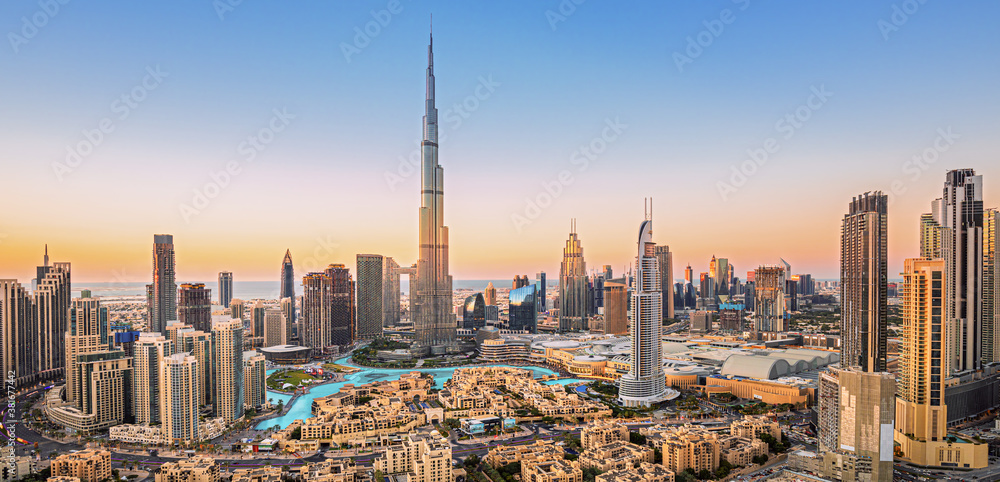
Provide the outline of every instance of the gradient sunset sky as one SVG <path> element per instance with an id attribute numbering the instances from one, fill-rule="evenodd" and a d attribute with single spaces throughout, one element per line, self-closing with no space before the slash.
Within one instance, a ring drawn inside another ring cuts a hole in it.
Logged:
<path id="1" fill-rule="evenodd" d="M 434 15 L 435 66 L 442 135 L 439 159 L 445 170 L 445 222 L 451 229 L 451 272 L 456 279 L 494 279 L 545 271 L 556 277 L 571 218 L 575 218 L 589 269 L 610 263 L 617 272 L 633 261 L 644 196 L 655 198 L 654 239 L 674 251 L 676 279 L 688 263 L 704 272 L 712 255 L 730 258 L 740 277 L 759 264 L 787 259 L 795 271 L 826 279 L 838 277 L 840 223 L 852 196 L 871 190 L 897 191 L 890 209 L 890 276 L 896 278 L 904 258 L 916 256 L 918 217 L 940 193 L 946 169 L 971 167 L 984 176 L 986 206 L 1000 205 L 1000 95 L 1000 38 L 998 2 L 814 2 L 738 0 L 624 3 L 603 1 L 439 2 L 241 2 L 193 0 L 161 2 L 70 2 L 49 14 L 36 1 L 0 2 L 0 26 L 8 42 L 0 47 L 0 193 L 5 201 L 0 218 L 0 277 L 30 281 L 47 242 L 52 260 L 73 262 L 74 282 L 148 281 L 153 233 L 174 234 L 179 281 L 213 281 L 220 270 L 234 271 L 236 280 L 276 280 L 282 255 L 291 248 L 298 275 L 334 262 L 354 267 L 356 253 L 384 253 L 406 266 L 416 260 L 419 175 L 400 172 L 400 163 L 414 152 L 421 133 L 429 16 Z M 284 127 L 251 161 L 241 143 L 271 123 L 276 111 L 289 114 L 273 125 Z M 778 149 L 741 185 L 732 184 L 732 169 L 767 144 Z M 241 171 L 199 209 L 194 198 L 230 162 Z M 559 196 L 536 212 L 529 208 L 563 172 Z M 78 162 L 67 153 L 86 145 L 102 123 L 110 131 Z M 581 146 L 607 146 L 583 167 Z M 784 117 L 797 112 L 809 118 L 790 131 Z M 611 141 L 598 140 L 617 119 L 619 134 Z M 911 158 L 927 154 L 935 161 L 915 169 Z M 143 98 L 129 106 L 120 97 L 133 94 Z M 366 40 L 357 32 L 378 32 Z"/>

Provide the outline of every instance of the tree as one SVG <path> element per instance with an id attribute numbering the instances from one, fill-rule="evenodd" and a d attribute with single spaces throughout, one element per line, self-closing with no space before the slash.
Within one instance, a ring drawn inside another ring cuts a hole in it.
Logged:
<path id="1" fill-rule="evenodd" d="M 646 445 L 647 441 L 647 437 L 639 432 L 629 432 L 629 441 L 634 444 L 639 445 Z"/>
<path id="2" fill-rule="evenodd" d="M 712 474 L 709 470 L 705 469 L 702 469 L 702 470 L 698 472 L 697 477 L 700 480 L 706 480 L 712 478 Z"/>
<path id="3" fill-rule="evenodd" d="M 463 463 L 464 467 L 472 468 L 477 467 L 481 462 L 479 456 L 475 454 L 472 454 L 465 459 Z"/>

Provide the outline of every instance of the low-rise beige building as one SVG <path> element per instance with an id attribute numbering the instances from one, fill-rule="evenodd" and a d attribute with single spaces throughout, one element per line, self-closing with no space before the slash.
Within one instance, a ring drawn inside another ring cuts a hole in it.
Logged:
<path id="1" fill-rule="evenodd" d="M 658 464 L 649 463 L 643 462 L 639 467 L 619 470 L 614 470 L 601 474 L 596 477 L 596 482 L 675 482 L 675 474 L 671 471 Z"/>
<path id="2" fill-rule="evenodd" d="M 52 476 L 63 476 L 74 477 L 83 482 L 99 482 L 111 477 L 111 453 L 105 450 L 88 449 L 80 451 L 63 454 L 52 461 L 50 467 Z"/>
<path id="3" fill-rule="evenodd" d="M 182 459 L 175 462 L 168 462 L 163 464 L 156 471 L 154 475 L 155 482 L 218 482 L 220 478 L 219 466 L 215 462 L 214 458 L 203 456 L 197 456 L 187 459 Z"/>
<path id="4" fill-rule="evenodd" d="M 781 440 L 781 430 L 778 422 L 763 415 L 758 416 L 746 416 L 742 419 L 733 421 L 730 426 L 730 433 L 735 436 L 743 438 L 760 438 L 762 434 L 766 433 L 777 440 Z"/>
<path id="5" fill-rule="evenodd" d="M 525 445 L 500 445 L 490 449 L 484 460 L 491 465 L 495 467 L 499 467 L 518 462 L 524 463 L 527 461 L 541 461 L 561 458 L 564 452 L 563 449 L 550 440 L 538 440 L 533 443 Z"/>
<path id="6" fill-rule="evenodd" d="M 306 482 L 355 482 L 357 479 L 357 467 L 349 460 L 325 460 L 321 462 L 309 464 L 302 466 L 297 469 L 301 478 Z"/>
<path id="7" fill-rule="evenodd" d="M 651 444 L 661 450 L 663 465 L 675 473 L 682 472 L 689 467 L 696 472 L 703 470 L 714 472 L 720 463 L 721 453 L 721 447 L 716 433 L 690 425 L 685 425 L 678 427 L 665 427 L 659 426 L 645 427 L 639 431 L 646 435 Z"/>
<path id="8" fill-rule="evenodd" d="M 627 470 L 642 462 L 654 463 L 654 450 L 647 446 L 642 446 L 620 440 L 588 450 L 579 456 L 580 467 L 584 469 L 593 468 L 601 472 L 606 472 L 612 470 Z"/>
<path id="9" fill-rule="evenodd" d="M 721 453 L 721 458 L 734 466 L 747 466 L 752 465 L 754 457 L 768 454 L 768 444 L 757 438 L 746 438 L 733 435 L 725 435 L 719 437 Z"/>
<path id="10" fill-rule="evenodd" d="M 248 469 L 238 469 L 233 471 L 231 482 L 281 482 L 281 468 L 273 466 L 264 466 Z"/>
<path id="11" fill-rule="evenodd" d="M 629 441 L 629 432 L 626 426 L 610 420 L 604 420 L 594 422 L 582 429 L 580 434 L 581 446 L 585 451 L 618 441 Z"/>
<path id="12" fill-rule="evenodd" d="M 374 468 L 385 474 L 406 474 L 409 482 L 452 482 L 452 448 L 449 441 L 434 434 L 411 434 L 386 446 L 386 451 L 378 456 L 374 462 Z"/>
<path id="13" fill-rule="evenodd" d="M 548 459 L 550 460 L 538 461 L 522 462 L 522 482 L 583 482 L 583 474 L 578 462 L 561 459 Z"/>

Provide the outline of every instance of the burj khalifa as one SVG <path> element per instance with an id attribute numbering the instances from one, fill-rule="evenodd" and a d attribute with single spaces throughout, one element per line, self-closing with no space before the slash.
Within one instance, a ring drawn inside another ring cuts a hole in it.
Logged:
<path id="1" fill-rule="evenodd" d="M 413 313 L 416 346 L 415 350 L 425 355 L 429 353 L 440 354 L 459 351 L 456 341 L 457 321 L 453 309 L 452 278 L 449 273 L 448 262 L 448 229 L 444 224 L 444 196 L 443 169 L 438 163 L 438 115 L 435 103 L 435 81 L 433 67 L 433 38 L 431 34 L 428 50 L 428 65 L 426 73 L 426 89 L 425 112 L 423 119 L 423 139 L 421 143 L 421 206 L 419 212 L 419 258 L 417 263 L 415 287 L 411 296 L 411 309 Z"/>

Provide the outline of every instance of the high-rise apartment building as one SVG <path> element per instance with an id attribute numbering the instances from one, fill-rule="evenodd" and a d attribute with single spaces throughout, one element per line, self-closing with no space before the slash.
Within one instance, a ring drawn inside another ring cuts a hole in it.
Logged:
<path id="1" fill-rule="evenodd" d="M 27 377 L 31 380 L 49 379 L 64 373 L 65 361 L 65 336 L 68 326 L 68 316 L 71 298 L 71 270 L 70 263 L 58 263 L 48 266 L 47 248 L 43 267 L 37 267 L 37 286 L 33 297 L 34 315 L 31 323 L 34 327 L 34 336 L 37 341 L 31 341 L 38 353 L 30 358 L 34 358 L 34 371 L 18 373 L 19 378 Z"/>
<path id="2" fill-rule="evenodd" d="M 23 385 L 27 379 L 28 375 L 36 372 L 37 348 L 37 333 L 34 323 L 34 308 L 31 297 L 27 291 L 16 279 L 0 280 L 0 320 L 2 331 L 0 338 L 2 345 L 3 369 L 5 374 L 14 374 L 17 385 Z"/>
<path id="3" fill-rule="evenodd" d="M 287 327 L 287 336 L 286 343 L 290 343 L 294 332 L 293 331 L 294 323 L 296 307 L 295 306 L 295 298 L 282 298 L 280 301 L 280 309 L 284 316 Z"/>
<path id="4" fill-rule="evenodd" d="M 175 267 L 175 254 L 172 234 L 156 234 L 154 237 L 152 267 L 152 282 L 148 289 L 149 302 L 148 311 L 148 331 L 164 333 L 166 328 L 170 321 L 177 320 L 177 289 Z"/>
<path id="5" fill-rule="evenodd" d="M 196 358 L 185 353 L 177 353 L 164 358 L 162 362 L 162 387 L 160 412 L 162 419 L 162 428 L 165 442 L 169 444 L 187 446 L 200 440 L 199 429 L 199 398 L 191 395 L 200 393 L 201 387 L 200 367 Z"/>
<path id="6" fill-rule="evenodd" d="M 754 331 L 761 332 L 779 332 L 786 331 L 785 280 L 786 269 L 781 266 L 761 266 L 755 271 L 754 292 Z"/>
<path id="7" fill-rule="evenodd" d="M 984 210 L 983 249 L 983 289 L 982 293 L 983 305 L 982 315 L 984 336 L 983 341 L 983 360 L 987 363 L 1000 361 L 1000 295 L 1000 266 L 997 253 L 1000 232 L 997 228 L 1000 221 L 1000 211 L 994 208 Z"/>
<path id="8" fill-rule="evenodd" d="M 946 332 L 950 337 L 947 341 L 946 374 L 976 370 L 982 367 L 984 330 L 983 316 L 983 298 L 984 220 L 982 176 L 978 175 L 971 169 L 960 169 L 947 172 L 942 197 L 933 201 L 930 216 L 921 217 L 921 253 L 930 258 L 945 259 L 948 291 L 944 309 L 946 317 Z"/>
<path id="9" fill-rule="evenodd" d="M 728 258 L 715 258 L 713 255 L 713 262 L 714 268 L 709 271 L 715 283 L 714 289 L 715 299 L 719 302 L 728 302 L 730 295 L 730 283 L 731 279 L 730 272 L 730 267 Z"/>
<path id="10" fill-rule="evenodd" d="M 533 284 L 527 286 L 509 291 L 509 320 L 508 325 L 510 330 L 517 331 L 525 331 L 529 333 L 537 333 L 537 326 L 538 308 L 537 310 L 538 296 L 537 285 Z M 484 310 L 484 325 L 485 323 L 485 308 Z"/>
<path id="11" fill-rule="evenodd" d="M 660 283 L 662 295 L 663 321 L 674 319 L 674 315 L 675 308 L 673 292 L 673 259 L 669 247 L 665 245 L 657 245 L 655 254 L 659 264 L 660 276 L 661 276 Z"/>
<path id="12" fill-rule="evenodd" d="M 215 417 L 223 417 L 228 425 L 235 421 L 243 417 L 244 409 L 243 338 L 244 329 L 241 321 L 232 319 L 214 318 L 212 330 L 213 388 L 214 413 Z"/>
<path id="13" fill-rule="evenodd" d="M 127 357 L 122 350 L 86 352 L 77 356 L 75 381 L 79 385 L 76 390 L 79 395 L 74 405 L 46 404 L 46 413 L 49 420 L 64 426 L 86 433 L 91 433 L 131 421 L 132 358 Z"/>
<path id="14" fill-rule="evenodd" d="M 78 360 L 77 356 L 86 353 L 112 350 L 110 328 L 107 308 L 102 306 L 98 299 L 90 298 L 74 299 L 69 312 L 69 328 L 65 334 L 66 384 L 65 401 L 78 405 L 80 393 Z"/>
<path id="15" fill-rule="evenodd" d="M 662 400 L 667 389 L 662 364 L 662 294 L 660 286 L 661 278 L 659 271 L 660 264 L 655 251 L 656 245 L 652 239 L 652 221 L 649 213 L 639 227 L 638 245 L 635 274 L 635 283 L 632 294 L 630 313 L 631 358 L 632 362 L 629 372 L 619 379 L 619 400 L 622 405 L 630 407 L 649 406 Z"/>
<path id="16" fill-rule="evenodd" d="M 684 276 L 686 284 L 687 283 L 692 283 L 693 285 L 693 270 L 690 264 L 688 264 L 684 271 Z"/>
<path id="17" fill-rule="evenodd" d="M 604 325 L 606 334 L 621 335 L 628 333 L 629 322 L 628 321 L 628 311 L 629 305 L 628 290 L 625 284 L 614 282 L 606 282 L 604 285 Z"/>
<path id="18" fill-rule="evenodd" d="M 243 371 L 244 379 L 243 384 L 245 393 L 244 402 L 245 407 L 251 409 L 258 410 L 265 405 L 267 399 L 266 394 L 266 376 L 265 359 L 263 355 L 255 350 L 243 352 L 242 356 L 243 364 Z"/>
<path id="19" fill-rule="evenodd" d="M 250 316 L 250 324 L 249 324 L 251 331 L 250 336 L 257 337 L 265 337 L 265 318 L 267 307 L 262 301 L 257 300 L 251 309 Z"/>
<path id="20" fill-rule="evenodd" d="M 383 327 L 393 327 L 399 324 L 400 320 L 400 299 L 401 297 L 399 265 L 392 257 L 384 257 L 384 264 L 383 289 L 383 319 L 382 323 Z"/>
<path id="21" fill-rule="evenodd" d="M 821 406 L 820 436 L 824 475 L 844 482 L 877 481 L 891 482 L 893 478 L 893 432 L 895 413 L 896 380 L 892 374 L 884 372 L 866 372 L 855 369 L 840 369 L 834 368 L 821 375 L 821 384 L 832 385 L 823 393 L 826 397 Z"/>
<path id="22" fill-rule="evenodd" d="M 901 342 L 894 439 L 898 450 L 898 458 L 923 466 L 946 466 L 964 468 L 984 468 L 988 461 L 986 444 L 970 442 L 954 443 L 947 438 L 948 407 L 945 401 L 946 355 L 946 308 L 951 290 L 947 289 L 950 264 L 944 259 L 908 259 L 904 261 L 903 288 L 901 295 L 903 323 L 903 336 Z"/>
<path id="23" fill-rule="evenodd" d="M 433 42 L 431 37 L 428 49 L 428 66 L 426 72 L 425 114 L 423 118 L 423 133 L 421 145 L 421 205 L 419 212 L 418 260 L 416 264 L 416 281 L 411 278 L 410 311 L 413 319 L 416 345 L 415 350 L 424 353 L 458 352 L 458 347 L 456 343 L 457 321 L 453 308 L 452 278 L 449 272 L 449 230 L 444 224 L 444 172 L 438 161 L 438 113 L 435 103 L 435 82 L 433 62 Z"/>
<path id="24" fill-rule="evenodd" d="M 321 352 L 332 345 L 332 323 L 331 316 L 333 293 L 333 284 L 329 276 L 323 272 L 314 272 L 306 275 L 303 279 L 303 288 L 301 326 L 299 334 L 302 346 L 310 347 Z"/>
<path id="25" fill-rule="evenodd" d="M 368 254 L 357 254 L 357 329 L 356 338 L 361 339 L 373 339 L 381 336 L 385 315 L 384 305 L 386 273 L 385 259 L 382 255 Z"/>
<path id="26" fill-rule="evenodd" d="M 179 295 L 177 302 L 177 319 L 180 323 L 192 327 L 197 330 L 206 331 L 210 330 L 211 319 L 212 315 L 211 308 L 211 290 L 205 287 L 204 283 L 186 283 L 180 285 Z M 165 326 L 162 332 L 165 333 Z"/>
<path id="27" fill-rule="evenodd" d="M 263 346 L 269 347 L 289 344 L 291 339 L 291 327 L 283 310 L 276 308 L 268 308 L 265 313 L 265 326 Z"/>
<path id="28" fill-rule="evenodd" d="M 134 368 L 132 392 L 133 410 L 137 423 L 161 423 L 161 396 L 163 392 L 163 382 L 161 376 L 161 365 L 164 359 L 175 352 L 173 342 L 159 333 L 143 332 L 133 346 Z"/>
<path id="29" fill-rule="evenodd" d="M 559 295 L 559 329 L 561 332 L 587 330 L 588 294 L 588 280 L 582 245 L 576 231 L 576 221 L 572 220 L 569 237 L 563 250 L 563 259 L 560 266 Z"/>
<path id="30" fill-rule="evenodd" d="M 242 320 L 245 316 L 245 303 L 243 300 L 234 298 L 230 301 L 230 305 L 229 307 L 231 315 L 231 318 L 236 319 Z"/>
<path id="31" fill-rule="evenodd" d="M 329 266 L 325 272 L 330 279 L 332 284 L 331 333 L 331 344 L 338 346 L 349 346 L 357 339 L 355 320 L 356 316 L 355 283 L 348 268 L 341 264 L 335 264 Z"/>
<path id="32" fill-rule="evenodd" d="M 225 308 L 228 308 L 233 296 L 233 273 L 228 271 L 219 272 L 218 280 L 219 304 Z"/>
<path id="33" fill-rule="evenodd" d="M 855 197 L 849 205 L 849 212 L 843 218 L 841 241 L 841 366 L 858 368 L 867 372 L 882 372 L 886 371 L 887 347 L 887 270 L 888 262 L 887 217 L 888 196 L 880 192 L 874 192 Z"/>
<path id="34" fill-rule="evenodd" d="M 199 406 L 205 406 L 212 403 L 213 391 L 213 371 L 212 336 L 210 332 L 196 331 L 191 328 L 185 328 L 178 332 L 175 345 L 177 353 L 187 353 L 196 359 L 198 366 L 198 382 L 199 392 L 193 394 Z"/>

